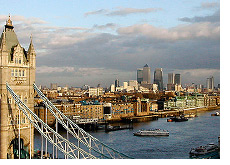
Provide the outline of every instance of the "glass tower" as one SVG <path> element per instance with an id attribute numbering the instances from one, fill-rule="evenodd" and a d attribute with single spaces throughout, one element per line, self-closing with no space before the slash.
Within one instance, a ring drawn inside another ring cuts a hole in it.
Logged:
<path id="1" fill-rule="evenodd" d="M 163 91 L 163 69 L 161 68 L 156 68 L 154 72 L 154 84 L 157 84 L 158 85 L 158 89 L 159 91 Z"/>

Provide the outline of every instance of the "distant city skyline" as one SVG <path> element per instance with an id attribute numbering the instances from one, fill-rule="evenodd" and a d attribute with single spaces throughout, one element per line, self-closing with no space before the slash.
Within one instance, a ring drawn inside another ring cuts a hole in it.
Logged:
<path id="1" fill-rule="evenodd" d="M 163 70 L 162 68 L 155 68 L 155 70 L 153 73 L 153 77 L 151 82 L 149 83 L 156 84 L 157 84 L 159 90 L 164 90 L 162 89 L 165 88 L 167 89 L 167 84 L 172 84 L 182 85 L 182 88 L 183 87 L 197 85 L 198 87 L 202 86 L 209 89 L 214 89 L 212 88 L 216 87 L 220 88 L 220 83 L 218 82 L 216 83 L 213 76 L 208 76 L 201 80 L 205 82 L 206 83 L 195 83 L 192 81 L 188 83 L 184 83 L 183 86 L 181 82 L 181 74 L 177 73 L 169 73 L 166 75 L 163 74 Z M 143 68 L 138 68 L 136 74 L 136 79 L 126 79 L 122 81 L 119 80 L 121 79 L 116 79 L 107 86 L 102 86 L 102 87 L 106 88 L 110 88 L 111 85 L 114 85 L 115 88 L 121 86 L 118 84 L 122 83 L 122 85 L 125 81 L 125 83 L 129 83 L 131 81 L 135 81 L 140 84 L 143 79 L 139 82 L 138 81 L 138 76 L 137 78 L 138 72 L 139 70 L 143 71 Z M 60 86 L 64 87 L 65 86 L 69 86 L 69 84 L 68 83 L 64 84 L 59 84 L 55 82 L 51 82 L 50 84 L 40 84 L 40 85 L 48 87 L 50 86 L 51 89 L 55 87 L 52 86 Z M 88 84 L 84 84 L 82 85 L 73 85 L 70 87 L 80 87 L 84 88 L 84 86 L 95 87 L 101 86 L 102 85 L 100 84 L 94 84 L 90 85 Z M 163 87 L 160 87 L 160 89 L 159 88 L 159 84 L 163 84 Z M 163 82 L 161 82 L 161 76 L 163 75 Z"/>
<path id="2" fill-rule="evenodd" d="M 215 86 L 220 83 L 220 0 L 205 0 L 183 1 L 179 0 L 153 1 L 149 0 L 143 1 L 139 0 L 127 1 L 117 0 L 115 4 L 110 1 L 92 1 L 88 0 L 84 1 L 66 1 L 62 0 L 58 1 L 54 5 L 52 1 L 35 1 L 23 0 L 19 3 L 16 1 L 0 1 L 2 7 L 0 13 L 0 29 L 2 29 L 10 13 L 17 36 L 23 47 L 27 48 L 30 35 L 32 34 L 34 46 L 37 56 L 36 83 L 48 86 L 52 83 L 57 83 L 61 85 L 69 84 L 69 86 L 82 86 L 85 84 L 92 86 L 99 84 L 104 87 L 109 87 L 117 78 L 121 82 L 132 80 L 136 80 L 136 69 L 142 67 L 147 63 L 151 70 L 151 83 L 153 82 L 154 72 L 155 68 L 163 68 L 164 73 L 163 75 L 164 85 L 167 84 L 167 73 L 179 73 L 181 76 L 181 81 L 182 85 L 192 83 L 205 85 L 207 77 L 213 76 L 215 81 Z"/>

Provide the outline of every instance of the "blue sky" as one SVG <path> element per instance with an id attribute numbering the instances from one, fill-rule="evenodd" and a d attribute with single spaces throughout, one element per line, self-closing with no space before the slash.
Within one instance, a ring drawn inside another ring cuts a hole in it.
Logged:
<path id="1" fill-rule="evenodd" d="M 38 84 L 47 85 L 53 82 L 57 82 L 61 85 L 68 84 L 74 86 L 81 86 L 85 84 L 95 86 L 99 83 L 108 87 L 116 79 L 120 79 L 120 82 L 136 79 L 136 68 L 143 67 L 147 62 L 153 72 L 156 67 L 162 67 L 164 71 L 164 82 L 167 83 L 167 73 L 173 72 L 182 74 L 182 84 L 188 84 L 193 82 L 199 84 L 205 84 L 206 78 L 213 75 L 215 79 L 215 84 L 219 83 L 220 65 L 220 2 L 217 0 L 129 0 L 106 0 L 86 0 L 82 1 L 78 0 L 63 0 L 51 1 L 20 0 L 4 1 L 0 0 L 0 24 L 2 28 L 10 13 L 17 35 L 22 46 L 28 48 L 30 34 L 32 33 L 37 55 L 37 76 L 36 80 Z"/>
<path id="2" fill-rule="evenodd" d="M 6 15 L 6 13 L 10 13 L 12 15 L 22 15 L 26 17 L 37 17 L 48 22 L 50 24 L 56 26 L 72 26 L 91 27 L 96 24 L 104 24 L 112 22 L 119 24 L 121 26 L 127 26 L 132 24 L 141 23 L 146 20 L 151 24 L 162 27 L 173 27 L 181 23 L 177 18 L 186 17 L 193 17 L 199 15 L 207 15 L 212 14 L 216 7 L 212 8 L 214 9 L 200 10 L 202 3 L 220 3 L 216 0 L 210 0 L 206 1 L 202 0 L 172 0 L 174 1 L 166 0 L 115 0 L 96 0 L 56 0 L 58 1 L 50 0 L 38 0 L 40 1 L 32 0 L 12 0 L 10 1 L 1 1 L 1 8 L 0 15 Z M 145 14 L 132 14 L 125 16 L 116 16 L 110 17 L 98 14 L 98 15 L 85 16 L 85 13 L 92 11 L 97 11 L 103 9 L 112 11 L 119 10 L 119 8 L 134 8 L 138 9 L 153 8 L 158 8 L 163 10 L 159 10 L 161 11 Z"/>

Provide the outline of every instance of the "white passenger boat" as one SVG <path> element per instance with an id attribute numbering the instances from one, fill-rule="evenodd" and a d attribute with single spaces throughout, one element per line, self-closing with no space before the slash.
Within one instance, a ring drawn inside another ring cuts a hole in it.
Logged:
<path id="1" fill-rule="evenodd" d="M 155 129 L 151 129 L 147 130 L 140 130 L 132 134 L 134 134 L 134 136 L 169 136 L 169 132 L 167 130 Z"/>

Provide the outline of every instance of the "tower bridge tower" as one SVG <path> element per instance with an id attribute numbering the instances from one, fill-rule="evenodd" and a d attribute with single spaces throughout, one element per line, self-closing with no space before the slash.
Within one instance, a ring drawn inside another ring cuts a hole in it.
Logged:
<path id="1" fill-rule="evenodd" d="M 9 15 L 9 19 L 7 20 L 0 38 L 0 159 L 13 158 L 27 158 L 33 153 L 34 149 L 34 130 L 32 126 L 29 122 L 24 115 L 19 109 L 9 92 L 7 92 L 6 85 L 6 81 L 15 92 L 28 107 L 34 112 L 34 96 L 33 83 L 35 83 L 36 56 L 32 40 L 32 36 L 29 47 L 27 51 L 21 46 L 14 31 L 14 27 L 11 20 Z"/>

